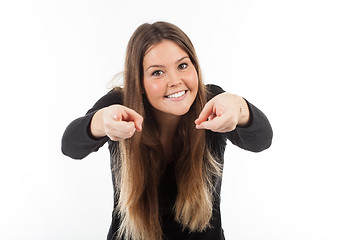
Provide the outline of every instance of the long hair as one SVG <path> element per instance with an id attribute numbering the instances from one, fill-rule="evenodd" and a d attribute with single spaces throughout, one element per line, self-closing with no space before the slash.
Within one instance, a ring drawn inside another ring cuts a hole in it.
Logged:
<path id="1" fill-rule="evenodd" d="M 217 161 L 213 158 L 206 143 L 204 130 L 197 130 L 194 125 L 194 121 L 198 116 L 206 102 L 206 90 L 203 82 L 200 68 L 194 47 L 187 35 L 175 25 L 164 22 L 158 22 L 151 24 L 144 24 L 138 27 L 130 39 L 127 48 L 124 73 L 123 101 L 125 106 L 138 112 L 144 119 L 143 131 L 134 133 L 132 138 L 126 139 L 120 142 L 120 153 L 121 161 L 118 172 L 118 211 L 121 221 L 118 236 L 122 238 L 136 240 L 162 240 L 162 234 L 158 196 L 160 179 L 165 167 L 164 152 L 159 140 L 157 124 L 151 110 L 151 106 L 143 92 L 143 58 L 149 48 L 165 39 L 173 41 L 183 50 L 187 53 L 198 74 L 198 90 L 196 98 L 188 112 L 181 117 L 173 143 L 176 160 L 175 171 L 177 190 L 177 196 L 173 211 L 176 221 L 180 223 L 183 229 L 191 231 L 202 231 L 209 227 L 209 223 L 212 215 L 213 197 L 213 190 L 212 179 L 221 173 L 221 168 Z"/>

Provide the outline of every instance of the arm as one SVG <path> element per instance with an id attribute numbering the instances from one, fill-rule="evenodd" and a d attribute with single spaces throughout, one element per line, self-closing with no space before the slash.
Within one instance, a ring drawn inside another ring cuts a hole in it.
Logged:
<path id="1" fill-rule="evenodd" d="M 69 124 L 66 129 L 63 135 L 61 149 L 63 154 L 70 157 L 74 159 L 82 159 L 88 155 L 92 152 L 96 151 L 108 141 L 108 137 L 96 138 L 91 134 L 90 129 L 90 125 L 93 115 L 96 113 L 95 112 L 84 115 L 84 116 L 76 119 Z"/>
<path id="2" fill-rule="evenodd" d="M 252 104 L 247 101 L 250 114 L 250 121 L 248 125 L 244 127 L 237 126 L 234 130 L 226 133 L 226 137 L 235 145 L 243 149 L 248 150 L 254 152 L 259 152 L 264 150 L 270 147 L 272 142 L 273 134 L 272 128 L 265 114 Z"/>
<path id="3" fill-rule="evenodd" d="M 91 123 L 94 115 L 101 109 L 105 107 L 109 106 L 113 104 L 122 104 L 122 93 L 115 91 L 111 91 L 98 100 L 91 109 L 87 112 L 85 116 L 80 117 L 71 122 L 67 127 L 63 135 L 62 139 L 62 143 L 61 150 L 65 155 L 75 159 L 81 159 L 87 156 L 92 152 L 96 151 L 107 142 L 108 138 L 107 136 L 98 137 L 94 137 L 91 131 Z"/>
<path id="4" fill-rule="evenodd" d="M 234 94 L 226 93 L 219 87 L 212 85 L 209 86 L 212 97 L 204 107 L 199 117 L 195 122 L 198 129 L 206 129 L 215 132 L 224 133 L 224 136 L 230 140 L 234 144 L 246 150 L 257 152 L 261 151 L 267 148 L 271 145 L 272 137 L 272 129 L 270 124 L 263 112 L 244 99 Z"/>
<path id="5" fill-rule="evenodd" d="M 92 109 L 89 110 L 86 115 L 75 120 L 67 127 L 62 139 L 62 153 L 75 159 L 82 159 L 92 152 L 98 150 L 109 138 L 114 141 L 118 141 L 124 139 L 132 137 L 136 130 L 141 131 L 143 119 L 140 115 L 133 110 L 122 105 L 121 106 L 122 98 L 122 91 L 111 91 L 97 102 Z"/>

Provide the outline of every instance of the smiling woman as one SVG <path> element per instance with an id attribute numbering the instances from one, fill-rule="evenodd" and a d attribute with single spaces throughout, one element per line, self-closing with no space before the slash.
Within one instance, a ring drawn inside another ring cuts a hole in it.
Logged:
<path id="1" fill-rule="evenodd" d="M 63 153 L 75 159 L 82 159 L 108 142 L 111 158 L 114 192 L 114 209 L 112 222 L 107 239 L 159 240 L 163 239 L 174 240 L 203 240 L 207 239 L 220 240 L 225 239 L 222 228 L 220 210 L 220 197 L 222 174 L 223 154 L 228 139 L 240 148 L 257 152 L 269 148 L 272 138 L 272 129 L 266 116 L 256 107 L 239 96 L 224 92 L 220 87 L 213 85 L 204 85 L 195 50 L 190 40 L 181 29 L 169 23 L 157 22 L 152 24 L 144 24 L 137 28 L 130 40 L 127 49 L 124 74 L 124 88 L 115 88 L 95 103 L 85 116 L 80 117 L 69 124 L 63 135 L 62 144 Z"/>
<path id="2" fill-rule="evenodd" d="M 144 57 L 143 64 L 145 70 L 143 82 L 144 82 L 145 93 L 150 104 L 160 112 L 156 116 L 159 123 L 164 119 L 158 119 L 158 118 L 162 118 L 169 114 L 172 115 L 180 116 L 188 112 L 196 97 L 199 85 L 197 72 L 194 66 L 184 50 L 181 49 L 175 42 L 167 40 L 163 40 L 149 49 Z"/>

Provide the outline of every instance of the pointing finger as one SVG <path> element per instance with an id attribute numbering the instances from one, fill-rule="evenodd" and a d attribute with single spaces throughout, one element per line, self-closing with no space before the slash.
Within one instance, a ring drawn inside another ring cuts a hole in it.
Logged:
<path id="1" fill-rule="evenodd" d="M 124 122 L 125 121 L 131 122 L 130 121 L 134 122 L 135 128 L 139 131 L 143 130 L 142 129 L 143 117 L 135 111 L 131 109 L 127 108 L 125 108 L 125 110 L 124 114 L 122 114 Z"/>
<path id="2" fill-rule="evenodd" d="M 208 101 L 202 110 L 199 116 L 195 121 L 195 124 L 199 125 L 200 124 L 205 121 L 207 121 L 210 115 L 212 115 L 213 111 L 213 106 L 212 102 Z"/>

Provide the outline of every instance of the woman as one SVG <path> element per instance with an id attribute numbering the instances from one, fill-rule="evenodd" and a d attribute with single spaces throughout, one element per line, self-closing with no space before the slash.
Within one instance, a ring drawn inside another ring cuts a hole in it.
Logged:
<path id="1" fill-rule="evenodd" d="M 64 154 L 76 159 L 81 159 L 108 142 L 111 158 L 114 192 L 114 208 L 112 222 L 107 239 L 125 239 L 150 240 L 173 239 L 213 240 L 224 239 L 220 214 L 220 196 L 223 156 L 227 139 L 241 148 L 257 152 L 269 148 L 272 138 L 272 129 L 265 115 L 258 109 L 239 96 L 224 92 L 221 88 L 214 85 L 203 85 L 202 76 L 194 48 L 190 40 L 177 26 L 164 22 L 157 22 L 152 24 L 142 24 L 133 34 L 128 44 L 125 63 L 123 88 L 115 88 L 100 99 L 86 115 L 75 120 L 66 128 L 62 141 L 62 150 Z"/>

